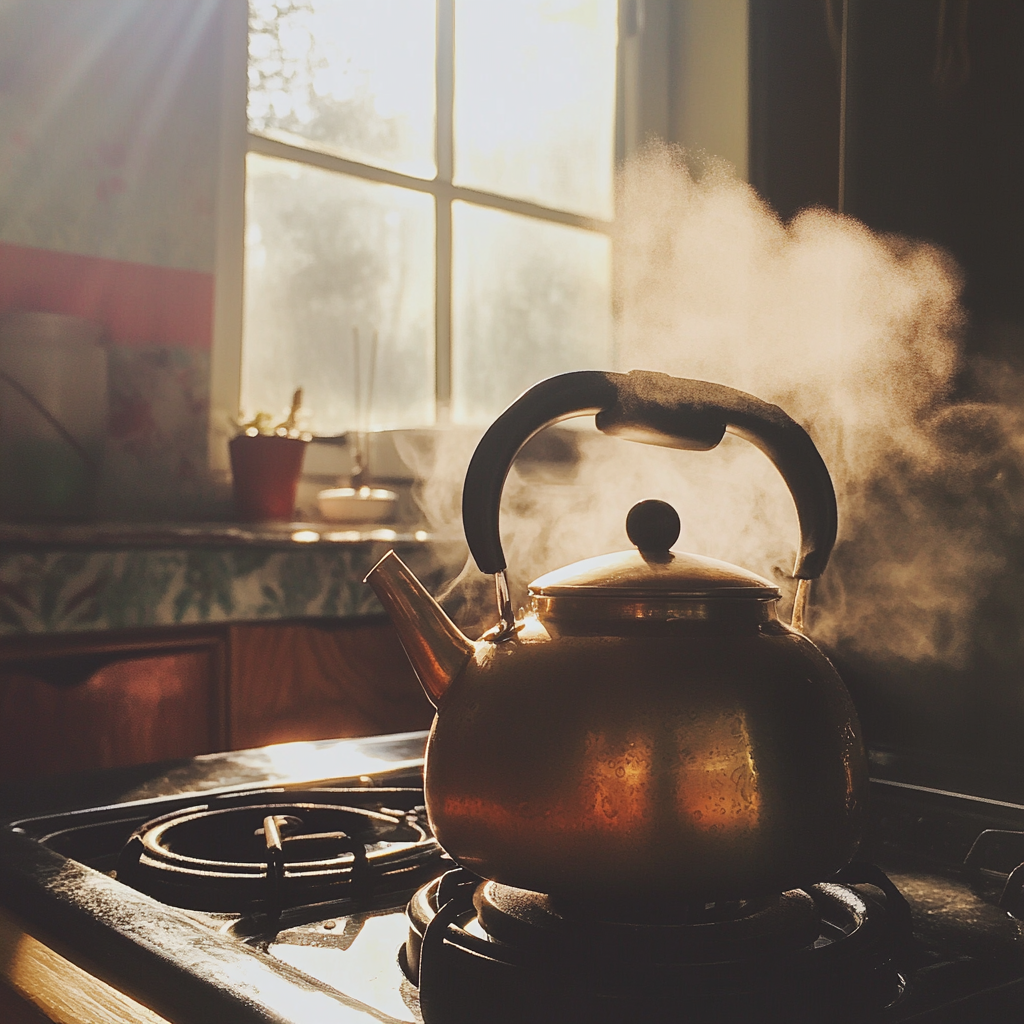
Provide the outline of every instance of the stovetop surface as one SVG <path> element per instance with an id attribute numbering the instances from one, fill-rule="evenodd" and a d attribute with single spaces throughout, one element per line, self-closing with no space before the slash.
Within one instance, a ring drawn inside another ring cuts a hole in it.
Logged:
<path id="1" fill-rule="evenodd" d="M 406 829 L 416 822 L 424 732 L 368 739 L 296 744 L 206 757 L 168 767 L 100 773 L 87 780 L 10 788 L 0 796 L 0 901 L 60 943 L 62 953 L 173 1021 L 419 1022 L 419 993 L 399 967 L 398 954 L 410 931 L 404 907 L 416 886 L 455 867 L 438 849 L 431 849 L 404 880 L 304 906 L 272 908 L 258 897 L 233 910 L 170 906 L 114 879 L 119 850 L 141 824 L 172 812 L 231 806 L 245 790 L 261 789 L 260 802 L 279 812 L 300 793 L 305 807 L 318 787 L 329 787 L 343 804 L 382 808 Z M 989 845 L 970 872 L 962 869 L 963 858 L 983 829 L 1024 830 L 1024 807 L 1006 800 L 972 799 L 914 783 L 882 778 L 874 780 L 872 823 L 861 857 L 880 865 L 911 904 L 914 946 L 900 952 L 904 994 L 887 1008 L 855 1012 L 846 1006 L 822 1008 L 821 1021 L 898 1022 L 1018 1021 L 1024 1012 L 1024 945 L 1021 922 L 996 904 L 1016 853 L 1013 839 Z M 680 992 L 666 1012 L 688 1021 L 686 992 Z M 863 883 L 855 888 L 869 900 L 879 900 L 879 890 Z"/>

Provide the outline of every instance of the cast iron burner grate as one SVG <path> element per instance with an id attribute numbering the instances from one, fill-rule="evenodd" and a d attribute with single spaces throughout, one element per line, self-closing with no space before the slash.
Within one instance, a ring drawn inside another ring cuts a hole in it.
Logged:
<path id="1" fill-rule="evenodd" d="M 848 881 L 878 886 L 882 892 L 836 883 L 817 884 L 766 898 L 689 909 L 665 907 L 649 912 L 641 924 L 608 919 L 599 908 L 566 905 L 546 896 L 486 881 L 457 869 L 419 888 L 408 906 L 409 938 L 399 957 L 404 972 L 418 986 L 424 1021 L 449 1024 L 486 1018 L 490 1021 L 613 1022 L 662 1020 L 732 1024 L 784 1020 L 793 1024 L 853 1021 L 896 1002 L 905 984 L 897 963 L 910 941 L 908 905 L 882 872 L 865 866 Z"/>
<path id="2" fill-rule="evenodd" d="M 285 908 L 350 898 L 360 900 L 410 890 L 423 880 L 422 870 L 436 865 L 440 850 L 429 831 L 419 789 L 373 789 L 376 807 L 352 806 L 366 795 L 364 790 L 324 789 L 261 792 L 177 809 L 136 827 L 117 859 L 116 878 L 163 902 L 186 909 L 233 913 L 259 910 L 275 918 Z"/>

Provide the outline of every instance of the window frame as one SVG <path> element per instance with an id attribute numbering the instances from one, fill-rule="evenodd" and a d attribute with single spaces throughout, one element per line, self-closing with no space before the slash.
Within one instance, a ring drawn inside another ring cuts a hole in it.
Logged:
<path id="1" fill-rule="evenodd" d="M 606 221 L 453 184 L 454 30 L 454 0 L 437 0 L 437 47 L 435 152 L 437 172 L 433 179 L 418 178 L 248 133 L 247 120 L 248 58 L 248 0 L 221 0 L 222 76 L 219 178 L 215 229 L 216 239 L 213 332 L 210 371 L 210 464 L 213 471 L 228 472 L 227 439 L 232 435 L 231 419 L 238 414 L 241 389 L 244 286 L 245 168 L 247 152 L 291 160 L 335 172 L 431 194 L 435 199 L 435 425 L 447 423 L 451 396 L 452 205 L 456 200 L 605 234 L 612 232 L 614 221 Z M 701 147 L 702 138 L 688 127 L 687 101 L 680 88 L 693 89 L 694 83 L 677 73 L 676 65 L 686 66 L 687 59 L 717 40 L 692 18 L 702 0 L 619 0 L 614 162 L 619 165 L 652 135 Z M 717 93 L 735 95 L 735 67 L 703 76 L 702 105 Z M 742 132 L 732 157 L 742 176 L 746 175 L 746 108 L 742 109 Z M 728 43 L 746 61 L 745 9 L 742 41 Z M 746 0 L 730 0 L 731 4 L 746 7 Z"/>

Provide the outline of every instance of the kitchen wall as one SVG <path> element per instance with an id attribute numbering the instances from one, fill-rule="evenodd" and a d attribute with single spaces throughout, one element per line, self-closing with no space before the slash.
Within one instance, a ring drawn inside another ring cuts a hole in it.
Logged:
<path id="1" fill-rule="evenodd" d="M 786 220 L 811 205 L 843 210 L 879 232 L 909 236 L 938 245 L 954 258 L 964 274 L 963 300 L 969 315 L 964 344 L 973 355 L 1024 367 L 1024 193 L 1020 187 L 1024 160 L 1024 6 L 1017 0 L 951 1 L 829 0 L 750 0 L 750 181 Z M 844 5 L 847 23 L 845 96 L 842 89 Z"/>
<path id="2" fill-rule="evenodd" d="M 951 430 L 936 462 L 951 482 L 920 495 L 929 516 L 949 524 L 966 509 L 962 531 L 950 529 L 944 563 L 951 566 L 968 545 L 967 533 L 977 526 L 986 554 L 963 580 L 974 592 L 966 618 L 952 623 L 971 639 L 961 665 L 830 651 L 852 691 L 871 742 L 976 762 L 1002 761 L 1021 771 L 1024 661 L 1024 534 L 1021 529 L 1024 378 L 1024 5 L 1017 0 L 900 0 L 750 0 L 751 182 L 786 220 L 808 206 L 840 209 L 889 239 L 898 252 L 900 236 L 926 241 L 942 251 L 962 284 L 963 320 L 956 331 L 962 354 L 947 397 L 969 414 Z M 892 556 L 868 549 L 852 564 L 838 548 L 829 573 L 853 589 L 860 566 Z M 919 538 L 927 534 L 919 513 L 895 497 L 898 487 L 875 507 L 893 523 L 912 523 Z M 904 553 L 905 605 L 927 607 L 937 595 L 915 589 L 923 570 Z M 906 468 L 894 462 L 889 480 L 906 483 Z M 843 11 L 847 22 L 844 90 Z"/>
<path id="3" fill-rule="evenodd" d="M 228 515 L 226 448 L 219 437 L 211 457 L 207 449 L 211 372 L 217 394 L 236 392 L 240 305 L 240 252 L 221 260 L 216 281 L 217 238 L 241 240 L 241 163 L 231 181 L 218 180 L 224 144 L 236 145 L 239 123 L 222 132 L 224 23 L 244 21 L 244 0 L 8 0 L 0 6 L 0 312 L 34 310 L 75 314 L 103 323 L 109 343 L 111 412 L 98 514 L 103 519 L 200 519 Z M 746 0 L 647 0 L 633 41 L 623 40 L 624 80 L 634 82 L 632 146 L 654 134 L 679 142 L 691 150 L 724 157 L 746 175 Z M 218 409 L 218 422 L 235 410 Z"/>
<path id="4" fill-rule="evenodd" d="M 198 518 L 226 509 L 226 490 L 210 477 L 206 450 L 213 309 L 222 40 L 221 0 L 9 0 L 0 7 L 0 314 L 15 310 L 60 311 L 103 323 L 109 344 L 110 420 L 100 515 L 106 518 Z"/>

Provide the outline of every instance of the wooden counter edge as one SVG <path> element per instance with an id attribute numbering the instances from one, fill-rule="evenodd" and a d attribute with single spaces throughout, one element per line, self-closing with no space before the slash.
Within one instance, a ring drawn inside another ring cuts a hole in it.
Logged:
<path id="1" fill-rule="evenodd" d="M 55 951 L 53 942 L 18 918 L 5 908 L 0 907 L 0 980 L 27 1002 L 38 1008 L 49 1020 L 62 1024 L 168 1024 L 166 1019 L 93 975 Z M 33 1022 L 39 1019 L 26 1007 L 25 1022 Z"/>

